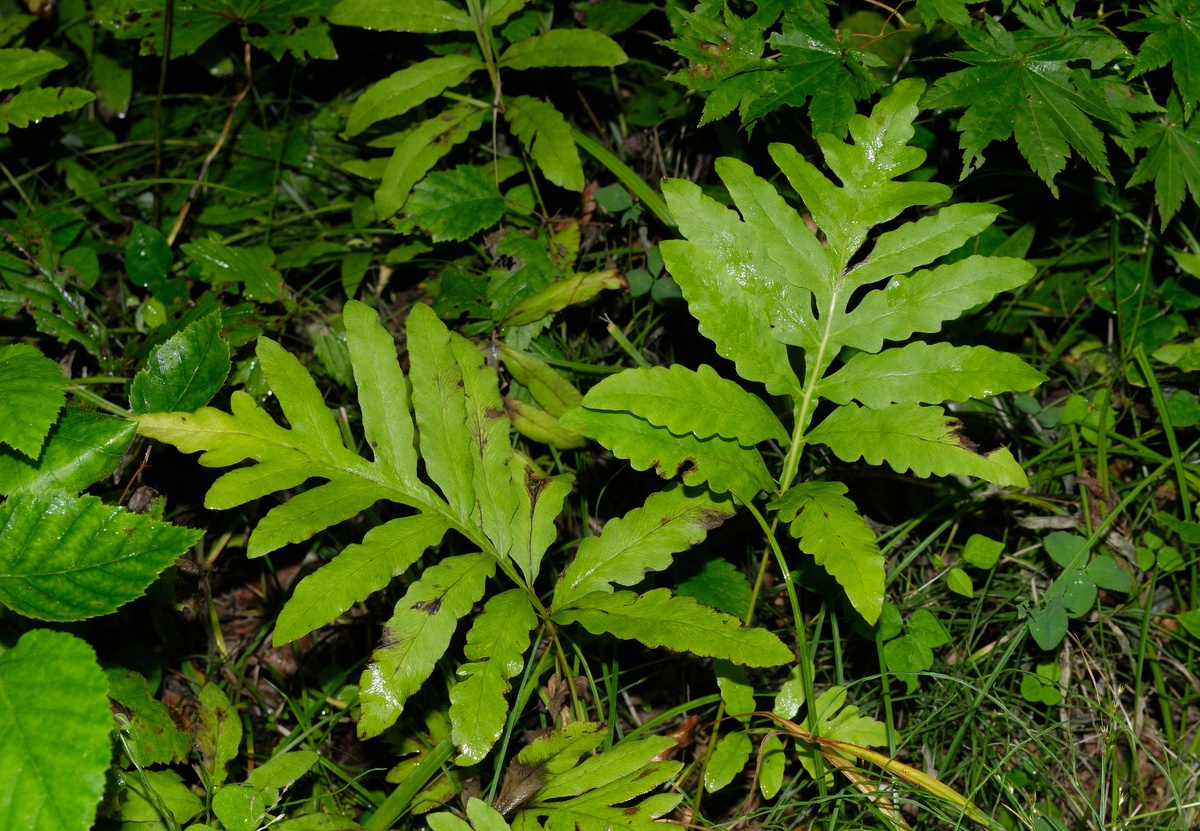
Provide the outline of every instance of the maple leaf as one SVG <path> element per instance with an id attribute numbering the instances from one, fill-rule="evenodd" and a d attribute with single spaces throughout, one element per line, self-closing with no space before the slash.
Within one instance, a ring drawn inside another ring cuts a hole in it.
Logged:
<path id="1" fill-rule="evenodd" d="M 1168 100 L 1166 114 L 1162 119 L 1147 120 L 1140 123 L 1137 131 L 1123 144 L 1127 149 L 1146 148 L 1147 153 L 1138 164 L 1127 186 L 1133 186 L 1154 180 L 1156 199 L 1164 228 L 1180 207 L 1186 191 L 1191 193 L 1193 199 L 1200 203 L 1200 118 L 1185 119 L 1183 104 L 1173 92 Z"/>
<path id="2" fill-rule="evenodd" d="M 1200 97 L 1200 3 L 1195 0 L 1156 0 L 1150 4 L 1150 10 L 1146 18 L 1123 27 L 1127 31 L 1149 33 L 1137 55 L 1133 72 L 1135 76 L 1164 66 L 1171 62 L 1175 84 L 1182 102 L 1184 115 L 1189 117 L 1196 102 Z"/>
<path id="3" fill-rule="evenodd" d="M 1126 52 L 1114 38 L 1096 29 L 1094 22 L 1074 20 L 1068 27 L 1050 10 L 1042 20 L 1021 13 L 1026 29 L 1014 33 L 1006 30 L 990 18 L 985 17 L 986 32 L 962 27 L 958 31 L 972 51 L 955 52 L 950 56 L 972 66 L 945 76 L 924 96 L 923 107 L 966 110 L 959 123 L 964 160 L 963 176 L 984 163 L 983 151 L 993 142 L 1015 136 L 1019 150 L 1057 198 L 1058 192 L 1054 180 L 1074 150 L 1097 171 L 1111 180 L 1102 133 L 1091 119 L 1116 123 L 1124 116 L 1085 69 L 1070 69 L 1070 62 L 1087 61 L 1095 71 Z"/>
<path id="4" fill-rule="evenodd" d="M 884 64 L 878 56 L 854 47 L 849 34 L 832 30 L 823 2 L 792 3 L 784 14 L 782 31 L 770 35 L 769 43 L 778 53 L 772 58 L 763 58 L 764 34 L 778 20 L 782 5 L 775 0 L 761 3 L 750 18 L 740 18 L 727 8 L 702 3 L 694 13 L 682 13 L 688 25 L 685 35 L 666 44 L 690 62 L 688 68 L 672 74 L 669 78 L 690 88 L 709 93 L 701 120 L 702 125 L 738 111 L 743 127 L 750 128 L 757 120 L 783 105 L 802 107 L 807 103 L 814 134 L 829 132 L 843 137 L 857 101 L 866 99 L 880 87 L 868 68 Z"/>

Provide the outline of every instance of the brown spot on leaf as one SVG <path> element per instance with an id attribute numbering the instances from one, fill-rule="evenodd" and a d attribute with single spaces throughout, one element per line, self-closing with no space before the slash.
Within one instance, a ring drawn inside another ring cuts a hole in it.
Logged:
<path id="1" fill-rule="evenodd" d="M 706 508 L 701 511 L 701 516 L 700 525 L 706 530 L 711 530 L 721 525 L 732 514 L 714 509 Z"/>
<path id="2" fill-rule="evenodd" d="M 674 474 L 681 477 L 685 477 L 699 468 L 696 459 L 688 458 L 682 461 Z"/>
<path id="3" fill-rule="evenodd" d="M 438 597 L 428 601 L 419 601 L 410 606 L 413 611 L 422 611 L 431 616 L 436 615 L 440 609 L 441 601 Z"/>
<path id="4" fill-rule="evenodd" d="M 485 418 L 494 420 L 505 416 L 505 409 L 499 408 L 492 406 L 485 408 L 484 413 Z"/>

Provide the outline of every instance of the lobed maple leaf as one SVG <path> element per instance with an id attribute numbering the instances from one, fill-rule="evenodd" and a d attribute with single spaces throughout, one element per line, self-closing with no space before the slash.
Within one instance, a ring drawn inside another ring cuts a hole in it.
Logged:
<path id="1" fill-rule="evenodd" d="M 1169 98 L 1165 115 L 1160 119 L 1142 121 L 1133 135 L 1124 144 L 1127 150 L 1146 147 L 1147 153 L 1138 164 L 1127 186 L 1133 186 L 1154 180 L 1156 199 L 1164 228 L 1181 206 L 1186 192 L 1191 193 L 1193 199 L 1200 203 L 1200 118 L 1185 119 L 1184 107 L 1177 95 L 1172 94 Z"/>
<path id="2" fill-rule="evenodd" d="M 1200 97 L 1200 3 L 1195 0 L 1154 0 L 1151 4 L 1146 18 L 1123 27 L 1127 31 L 1149 33 L 1137 54 L 1133 72 L 1134 76 L 1171 64 L 1174 79 L 1183 107 L 1184 116 L 1189 117 L 1196 102 Z"/>

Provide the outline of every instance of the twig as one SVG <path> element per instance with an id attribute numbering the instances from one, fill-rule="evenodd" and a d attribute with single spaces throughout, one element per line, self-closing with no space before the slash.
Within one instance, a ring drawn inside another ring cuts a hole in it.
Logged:
<path id="1" fill-rule="evenodd" d="M 244 46 L 244 64 L 246 75 L 246 83 L 232 99 L 229 111 L 222 130 L 215 144 L 205 158 L 195 181 L 167 239 L 168 245 L 173 245 L 178 235 L 203 182 L 210 166 L 228 138 L 238 107 L 251 88 L 253 83 L 251 60 L 251 45 L 247 42 Z"/>

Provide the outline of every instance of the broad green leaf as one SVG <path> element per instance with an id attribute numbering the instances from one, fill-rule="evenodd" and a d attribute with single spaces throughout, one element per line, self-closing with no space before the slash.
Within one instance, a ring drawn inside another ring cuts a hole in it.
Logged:
<path id="1" fill-rule="evenodd" d="M 778 692 L 772 712 L 780 717 L 790 720 L 795 719 L 800 707 L 805 703 L 805 692 L 801 666 L 797 664 L 790 672 Z"/>
<path id="2" fill-rule="evenodd" d="M 491 27 L 500 26 L 525 6 L 530 0 L 486 0 L 483 6 L 483 13 L 485 25 Z"/>
<path id="3" fill-rule="evenodd" d="M 338 477 L 332 481 L 298 494 L 282 504 L 271 509 L 256 525 L 247 543 L 247 557 L 257 558 L 290 544 L 310 539 L 319 532 L 333 525 L 353 518 L 386 496 L 386 492 L 375 482 L 353 477 Z"/>
<path id="4" fill-rule="evenodd" d="M 899 348 L 889 349 L 877 354 L 857 353 L 839 370 L 821 381 L 817 391 L 821 396 L 840 404 L 856 399 L 866 406 L 878 410 L 892 403 L 935 403 L 985 398 L 1005 392 L 1031 390 L 1048 378 L 1015 355 L 996 351 L 984 346 L 955 347 L 945 343 L 930 344 L 916 341 Z"/>
<path id="5" fill-rule="evenodd" d="M 415 493 L 428 493 L 428 489 L 417 477 L 417 457 L 408 387 L 399 365 L 393 337 L 380 323 L 374 310 L 362 303 L 350 300 L 343 311 L 347 339 L 362 415 L 364 433 L 378 466 L 387 471 L 388 476 Z"/>
<path id="6" fill-rule="evenodd" d="M 762 740 L 760 752 L 759 785 L 764 799 L 772 799 L 782 788 L 787 759 L 783 743 L 778 735 L 769 735 Z"/>
<path id="7" fill-rule="evenodd" d="M 495 368 L 486 364 L 482 355 L 475 345 L 456 334 L 450 334 L 450 348 L 460 370 L 463 386 L 461 392 L 465 400 L 466 425 L 469 436 L 468 449 L 473 470 L 472 486 L 476 505 L 473 511 L 474 524 L 481 528 L 501 556 L 509 555 L 513 542 L 513 522 L 521 501 L 517 491 L 520 487 L 512 478 L 509 463 L 514 454 L 509 438 L 510 425 L 498 390 Z"/>
<path id="8" fill-rule="evenodd" d="M 529 96 L 515 96 L 506 100 L 505 113 L 513 132 L 549 181 L 561 187 L 574 191 L 582 191 L 584 186 L 583 170 L 569 124 L 558 110 L 548 103 Z"/>
<path id="9" fill-rule="evenodd" d="M 968 539 L 962 551 L 962 556 L 965 561 L 978 568 L 989 569 L 995 566 L 1004 550 L 1004 543 L 979 534 L 973 534 Z"/>
<path id="10" fill-rule="evenodd" d="M 126 827 L 162 825 L 164 818 L 161 808 L 165 807 L 169 817 L 179 824 L 186 824 L 205 808 L 202 799 L 188 788 L 180 774 L 173 770 L 139 770 L 119 771 L 115 776 L 121 788 L 119 818 Z"/>
<path id="11" fill-rule="evenodd" d="M 21 48 L 0 49 L 0 89 L 9 89 L 16 88 L 29 81 L 44 75 L 53 70 L 67 66 L 67 60 L 49 51 L 37 51 Z"/>
<path id="12" fill-rule="evenodd" d="M 946 574 L 946 584 L 948 589 L 961 596 L 971 598 L 974 594 L 974 588 L 972 579 L 963 569 L 956 567 L 951 567 Z"/>
<path id="13" fill-rule="evenodd" d="M 460 165 L 452 170 L 432 172 L 416 185 L 406 205 L 407 211 L 416 226 L 429 231 L 434 242 L 465 240 L 499 221 L 504 211 L 504 201 L 494 177 L 480 167 Z"/>
<path id="14" fill-rule="evenodd" d="M 846 276 L 851 286 L 856 287 L 866 285 L 928 264 L 940 257 L 951 252 L 992 225 L 1002 210 L 992 205 L 967 203 L 947 206 L 935 214 L 904 225 L 897 229 L 884 234 L 876 241 L 867 258 L 852 269 Z"/>
<path id="15" fill-rule="evenodd" d="M 38 629 L 23 634 L 16 645 L 0 653 L 0 813 L 6 827 L 31 831 L 85 831 L 93 826 L 112 753 L 110 733 L 114 721 L 106 694 L 107 683 L 90 645 L 65 632 Z"/>
<path id="16" fill-rule="evenodd" d="M 874 533 L 866 524 L 853 502 L 846 497 L 847 487 L 839 482 L 814 482 L 795 485 L 769 506 L 777 510 L 782 521 L 791 523 L 789 529 L 802 551 L 809 554 L 842 586 L 855 609 L 872 625 L 878 619 L 884 594 L 884 560 L 878 548 Z"/>
<path id="17" fill-rule="evenodd" d="M 174 259 L 170 246 L 163 234 L 156 229 L 136 221 L 127 238 L 125 248 L 125 266 L 128 276 L 138 285 L 152 289 L 167 278 Z"/>
<path id="18" fill-rule="evenodd" d="M 185 730 L 176 724 L 168 707 L 152 696 L 146 679 L 138 673 L 123 667 L 110 667 L 104 671 L 108 684 L 108 696 L 119 705 L 121 716 L 118 721 L 122 734 L 121 749 L 128 752 L 131 761 L 140 767 L 185 761 L 194 741 L 190 730 Z"/>
<path id="19" fill-rule="evenodd" d="M 918 641 L 931 649 L 937 648 L 945 645 L 951 641 L 950 633 L 931 611 L 925 608 L 918 608 L 910 616 L 906 625 L 907 632 Z"/>
<path id="20" fill-rule="evenodd" d="M 800 383 L 790 366 L 786 347 L 772 336 L 772 312 L 776 309 L 808 308 L 808 295 L 786 278 L 783 268 L 774 262 L 753 229 L 690 182 L 669 179 L 662 187 L 669 207 L 687 241 L 669 240 L 660 245 L 665 265 L 682 290 L 692 315 L 698 319 L 700 332 L 714 342 L 718 354 L 734 362 L 741 377 L 763 383 L 771 394 L 800 396 Z"/>
<path id="21" fill-rule="evenodd" d="M 282 292 L 282 276 L 274 266 L 275 256 L 273 251 L 267 246 L 246 247 L 242 248 L 229 246 L 212 239 L 201 238 L 180 247 L 198 269 L 202 279 L 218 289 L 228 282 L 242 283 L 242 293 L 245 298 L 269 303 L 278 300 Z"/>
<path id="22" fill-rule="evenodd" d="M 366 599 L 372 593 L 382 589 L 414 563 L 426 550 L 440 542 L 448 527 L 442 518 L 431 514 L 421 514 L 392 520 L 369 530 L 361 543 L 349 545 L 330 562 L 302 579 L 280 613 L 273 634 L 273 643 L 277 646 L 294 640 L 332 621 L 356 603 Z"/>
<path id="23" fill-rule="evenodd" d="M 226 765 L 237 757 L 243 732 L 239 716 L 225 693 L 213 683 L 205 683 L 198 696 L 199 709 L 196 745 L 201 752 L 202 764 L 206 787 L 216 786 L 223 783 L 227 775 Z"/>
<path id="24" fill-rule="evenodd" d="M 749 682 L 744 669 L 725 660 L 719 659 L 713 663 L 722 702 L 725 704 L 726 713 L 732 716 L 747 716 L 756 710 L 753 684 Z"/>
<path id="25" fill-rule="evenodd" d="M 341 0 L 328 14 L 329 21 L 336 24 L 385 31 L 396 31 L 429 34 L 458 31 L 472 31 L 473 25 L 465 11 L 445 0 Z"/>
<path id="26" fill-rule="evenodd" d="M 17 613 L 42 620 L 75 621 L 109 613 L 142 595 L 153 580 L 202 536 L 202 531 L 179 527 L 109 505 L 92 496 L 76 497 L 62 492 L 44 491 L 34 494 L 15 494 L 0 506 L 0 602 Z"/>
<path id="27" fill-rule="evenodd" d="M 939 331 L 945 321 L 956 319 L 964 312 L 993 298 L 996 294 L 1024 285 L 1036 274 L 1035 266 L 1023 260 L 1008 258 L 972 256 L 962 260 L 904 277 L 895 277 L 883 287 L 869 292 L 852 312 L 833 323 L 831 338 L 835 343 L 868 352 L 879 352 L 885 340 L 904 341 L 916 333 Z M 783 329 L 776 329 L 777 336 L 790 343 L 800 339 Z"/>
<path id="28" fill-rule="evenodd" d="M 1086 571 L 1088 577 L 1101 589 L 1126 593 L 1130 592 L 1132 588 L 1132 579 L 1130 574 L 1122 568 L 1118 561 L 1112 556 L 1102 554 L 1095 557 L 1087 564 Z"/>
<path id="29" fill-rule="evenodd" d="M 920 685 L 919 673 L 927 671 L 932 667 L 934 658 L 931 648 L 912 635 L 904 635 L 886 642 L 883 649 L 884 659 L 888 672 L 905 683 L 907 692 L 911 695 Z"/>
<path id="30" fill-rule="evenodd" d="M 749 447 L 772 438 L 787 444 L 789 434 L 775 415 L 760 398 L 747 392 L 734 382 L 722 378 L 709 366 L 702 364 L 694 371 L 679 365 L 628 370 L 603 380 L 588 392 L 582 405 L 590 410 L 626 411 L 679 435 L 690 433 L 700 440 L 718 435 Z"/>
<path id="31" fill-rule="evenodd" d="M 702 604 L 732 615 L 745 619 L 752 599 L 752 587 L 746 575 L 726 559 L 715 557 L 705 561 L 697 572 L 677 583 L 675 587 L 676 594 L 693 598 Z"/>
<path id="32" fill-rule="evenodd" d="M 482 125 L 489 110 L 469 104 L 460 104 L 422 123 L 406 133 L 386 165 L 381 183 L 375 194 L 376 217 L 380 222 L 388 219 L 404 207 L 415 184 L 444 156 Z M 410 0 L 397 0 L 405 4 Z"/>
<path id="33" fill-rule="evenodd" d="M 497 62 L 499 67 L 516 70 L 540 67 L 564 67 L 613 66 L 624 64 L 628 58 L 618 44 L 606 35 L 590 29 L 555 29 L 514 42 L 500 55 Z"/>
<path id="34" fill-rule="evenodd" d="M 701 440 L 690 434 L 677 435 L 664 428 L 656 427 L 644 419 L 627 413 L 598 411 L 580 407 L 563 416 L 559 423 L 568 429 L 597 440 L 619 457 L 628 459 L 636 470 L 654 469 L 663 478 L 681 477 L 686 485 L 706 484 L 719 494 L 731 491 L 746 498 L 773 487 L 773 482 L 757 449 L 744 447 L 736 441 L 716 436 Z"/>
<path id="35" fill-rule="evenodd" d="M 474 72 L 484 67 L 482 61 L 465 55 L 452 54 L 421 61 L 395 73 L 371 86 L 356 100 L 348 119 L 345 132 L 347 136 L 356 136 L 372 124 L 401 115 L 448 89 L 461 83 Z"/>
<path id="36" fill-rule="evenodd" d="M 1116 121 L 1112 106 L 1089 85 L 1074 81 L 1070 64 L 1087 58 L 1097 70 L 1107 59 L 1098 57 L 1081 30 L 1093 24 L 1078 18 L 1074 29 L 1056 33 L 1035 25 L 1012 33 L 987 16 L 984 31 L 963 27 L 959 29 L 971 50 L 953 53 L 953 57 L 972 66 L 943 76 L 927 94 L 922 104 L 931 108 L 967 109 L 958 124 L 964 157 L 963 175 L 984 162 L 983 151 L 993 142 L 1015 135 L 1019 150 L 1057 198 L 1056 178 L 1074 149 L 1103 177 L 1110 178 L 1102 134 L 1091 120 Z M 1128 56 L 1116 39 L 1115 58 Z"/>
<path id="37" fill-rule="evenodd" d="M 537 625 L 537 617 L 524 590 L 511 589 L 490 599 L 469 631 L 464 651 L 468 662 L 457 668 L 460 679 L 450 690 L 450 716 L 453 726 L 452 737 L 460 752 L 456 764 L 467 765 L 482 761 L 503 732 L 509 708 L 506 696 L 510 688 L 509 680 L 524 669 L 524 655 L 530 644 L 530 633 Z"/>
<path id="38" fill-rule="evenodd" d="M 280 796 L 279 790 L 275 788 L 259 788 L 243 783 L 227 784 L 216 791 L 212 801 L 212 809 L 225 831 L 254 831 L 260 827 L 268 812 L 277 802 Z"/>
<path id="39" fill-rule="evenodd" d="M 1066 569 L 1082 569 L 1087 562 L 1090 548 L 1086 539 L 1080 535 L 1061 531 L 1057 531 L 1047 535 L 1043 541 L 1046 551 L 1054 562 Z"/>
<path id="40" fill-rule="evenodd" d="M 0 441 L 34 461 L 40 455 L 43 443 L 54 424 L 65 402 L 66 379 L 60 366 L 31 346 L 17 343 L 0 346 L 0 389 L 4 389 L 4 395 L 0 397 Z"/>
<path id="41" fill-rule="evenodd" d="M 955 419 L 947 417 L 941 407 L 929 407 L 912 404 L 899 404 L 875 411 L 851 403 L 838 408 L 808 434 L 808 440 L 829 446 L 840 459 L 851 463 L 863 457 L 869 464 L 878 465 L 885 461 L 896 471 L 902 473 L 911 469 L 916 476 L 968 475 L 1001 485 L 1025 487 L 1029 484 L 1024 471 L 1004 446 L 985 454 L 976 452 L 974 445 L 959 432 L 961 424 Z"/>
<path id="42" fill-rule="evenodd" d="M 57 489 L 74 495 L 110 475 L 120 463 L 133 440 L 137 425 L 123 419 L 70 407 L 52 428 L 37 460 L 31 461 L 8 447 L 0 447 L 0 494 L 11 494 L 17 492 L 36 493 Z"/>
<path id="43" fill-rule="evenodd" d="M 461 520 L 471 522 L 476 511 L 471 430 L 468 426 L 463 374 L 452 347 L 452 334 L 425 304 L 415 304 L 408 318 L 408 346 L 411 357 L 410 380 L 412 384 L 412 396 L 420 438 L 420 451 L 428 473 Z"/>
<path id="44" fill-rule="evenodd" d="M 25 128 L 31 123 L 38 123 L 44 118 L 55 116 L 78 109 L 96 99 L 94 93 L 80 88 L 70 87 L 46 87 L 20 91 L 0 104 L 0 135 L 7 133 L 10 127 Z"/>
<path id="45" fill-rule="evenodd" d="M 534 323 L 553 313 L 572 305 L 580 304 L 606 289 L 624 290 L 628 288 L 628 282 L 620 272 L 611 269 L 597 272 L 578 273 L 566 279 L 554 283 L 520 302 L 508 311 L 501 322 L 501 326 L 519 326 Z"/>
<path id="46" fill-rule="evenodd" d="M 581 542 L 571 563 L 556 584 L 552 608 L 559 609 L 568 607 L 592 592 L 611 592 L 616 585 L 635 586 L 650 572 L 664 570 L 670 566 L 673 554 L 686 550 L 702 542 L 710 531 L 734 514 L 729 502 L 717 503 L 704 491 L 690 493 L 678 486 L 650 495 L 642 507 L 633 509 L 623 517 L 609 520 L 600 535 L 585 537 Z"/>
<path id="47" fill-rule="evenodd" d="M 730 784 L 736 776 L 746 769 L 753 750 L 753 745 L 748 735 L 744 731 L 739 730 L 725 734 L 720 737 L 705 770 L 704 778 L 705 790 L 710 793 L 720 790 Z"/>
<path id="48" fill-rule="evenodd" d="M 847 695 L 846 689 L 840 686 L 833 686 L 823 692 L 811 706 L 818 722 L 818 731 L 820 736 L 864 747 L 886 746 L 888 742 L 886 725 L 870 717 L 860 717 L 856 706 L 844 706 Z M 806 749 L 800 745 L 800 760 L 810 775 L 815 776 L 811 747 Z"/>
<path id="49" fill-rule="evenodd" d="M 543 556 L 558 534 L 555 522 L 561 511 L 564 500 L 570 492 L 574 479 L 570 474 L 547 477 L 534 470 L 519 454 L 513 454 L 508 463 L 513 481 L 517 486 L 517 510 L 512 522 L 512 547 L 509 553 L 524 575 L 528 585 L 532 586 L 539 572 Z"/>
<path id="50" fill-rule="evenodd" d="M 499 345 L 499 356 L 514 379 L 529 389 L 535 400 L 549 413 L 555 416 L 560 416 L 581 403 L 583 396 L 569 381 L 549 365 L 535 356 L 517 350 L 502 341 Z"/>
<path id="51" fill-rule="evenodd" d="M 612 593 L 594 592 L 555 612 L 553 619 L 560 623 L 578 622 L 592 634 L 608 633 L 620 638 L 635 640 L 652 647 L 663 646 L 674 651 L 689 652 L 706 657 L 725 658 L 735 663 L 750 666 L 775 666 L 793 661 L 792 652 L 776 636 L 764 629 L 744 627 L 739 619 L 699 605 L 689 598 L 672 596 L 668 589 L 659 588 L 640 595 L 626 591 Z"/>
<path id="52" fill-rule="evenodd" d="M 622 741 L 608 751 L 585 759 L 577 765 L 551 776 L 549 782 L 537 794 L 535 802 L 545 804 L 550 800 L 576 796 L 614 783 L 625 777 L 643 770 L 660 754 L 674 746 L 674 740 L 665 736 L 656 736 L 643 739 Z"/>
<path id="53" fill-rule="evenodd" d="M 516 760 L 528 768 L 534 769 L 543 775 L 562 773 L 576 768 L 581 757 L 604 744 L 607 730 L 604 724 L 575 721 L 562 728 L 538 736 L 517 754 Z"/>
<path id="54" fill-rule="evenodd" d="M 1057 648 L 1067 633 L 1069 621 L 1066 609 L 1061 602 L 1043 599 L 1043 602 L 1029 610 L 1028 625 L 1029 632 L 1041 649 L 1049 651 Z"/>
<path id="55" fill-rule="evenodd" d="M 554 447 L 560 450 L 577 449 L 586 446 L 587 441 L 584 437 L 562 427 L 557 417 L 542 409 L 519 400 L 505 397 L 503 401 L 505 410 L 510 422 L 515 430 L 527 439 Z"/>
<path id="56" fill-rule="evenodd" d="M 252 771 L 247 778 L 247 784 L 257 788 L 274 788 L 283 789 L 288 787 L 308 772 L 319 759 L 318 753 L 311 751 L 292 751 L 275 756 Z"/>
<path id="57" fill-rule="evenodd" d="M 420 579 L 410 585 L 385 627 L 381 646 L 373 652 L 371 661 L 364 672 L 360 687 L 362 714 L 358 728 L 359 736 L 365 738 L 377 735 L 398 719 L 408 698 L 420 688 L 448 647 L 460 618 L 467 614 L 483 594 L 485 581 L 494 573 L 496 562 L 490 555 L 480 553 L 448 557 L 424 571 Z"/>
<path id="58" fill-rule="evenodd" d="M 467 802 L 467 815 L 476 831 L 509 831 L 509 826 L 502 815 L 491 806 L 476 797 L 471 797 Z"/>
<path id="59" fill-rule="evenodd" d="M 214 312 L 192 323 L 166 341 L 155 347 L 130 386 L 130 407 L 135 414 L 152 412 L 191 411 L 205 405 L 222 386 L 231 368 L 228 346 L 220 336 L 221 313 Z"/>

